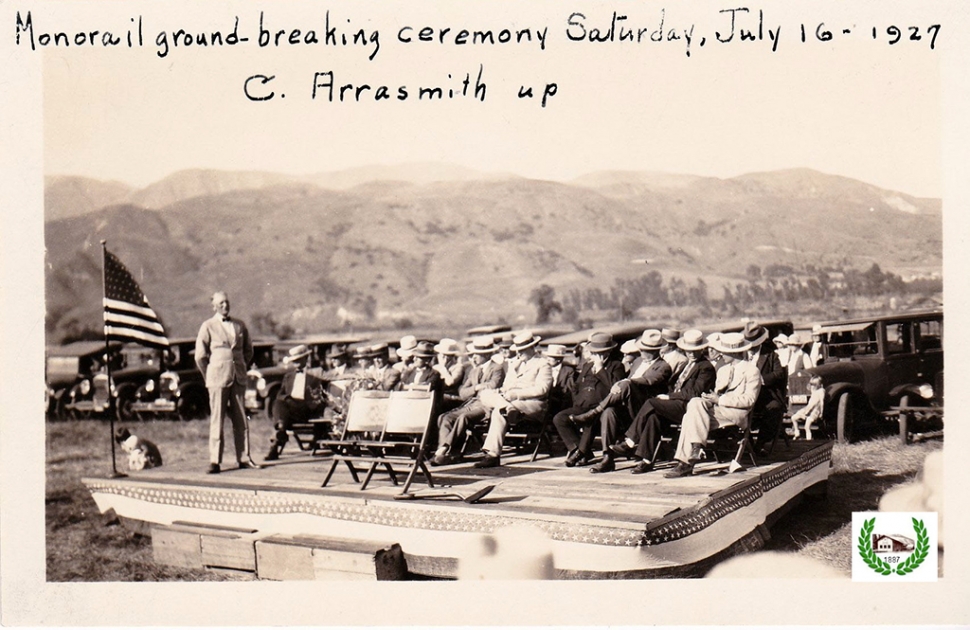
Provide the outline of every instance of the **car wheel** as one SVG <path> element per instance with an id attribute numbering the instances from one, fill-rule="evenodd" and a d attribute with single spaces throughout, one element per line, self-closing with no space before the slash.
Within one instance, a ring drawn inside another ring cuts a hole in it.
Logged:
<path id="1" fill-rule="evenodd" d="M 195 400 L 191 397 L 185 397 L 178 400 L 176 411 L 179 419 L 183 421 L 189 421 L 198 419 L 203 417 L 203 408 L 199 401 Z"/>
<path id="2" fill-rule="evenodd" d="M 139 418 L 136 413 L 132 411 L 132 405 L 134 401 L 133 397 L 129 396 L 119 396 L 117 400 L 116 399 L 117 419 L 121 422 L 131 422 Z"/>
<path id="3" fill-rule="evenodd" d="M 850 443 L 858 434 L 862 420 L 862 410 L 858 402 L 849 391 L 840 395 L 837 412 L 837 442 L 844 444 Z"/>

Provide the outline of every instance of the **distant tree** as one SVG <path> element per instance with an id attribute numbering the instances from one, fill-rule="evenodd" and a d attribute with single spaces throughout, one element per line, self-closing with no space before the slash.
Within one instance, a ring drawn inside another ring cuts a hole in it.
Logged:
<path id="1" fill-rule="evenodd" d="M 267 312 L 253 314 L 251 319 L 252 325 L 255 332 L 262 335 L 272 336 L 282 340 L 292 337 L 295 331 L 290 325 L 279 323 L 271 313 Z"/>
<path id="2" fill-rule="evenodd" d="M 537 310 L 536 323 L 541 324 L 548 323 L 554 313 L 561 313 L 563 309 L 562 305 L 555 298 L 555 289 L 547 284 L 544 284 L 530 292 L 529 303 L 534 304 Z"/>

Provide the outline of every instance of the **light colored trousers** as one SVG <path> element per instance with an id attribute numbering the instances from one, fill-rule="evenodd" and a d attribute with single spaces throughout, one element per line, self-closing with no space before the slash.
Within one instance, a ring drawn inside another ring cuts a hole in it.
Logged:
<path id="1" fill-rule="evenodd" d="M 499 457 L 503 447 L 505 434 L 507 427 L 507 418 L 500 413 L 500 408 L 496 407 L 491 410 L 491 414 L 488 432 L 482 450 L 490 456 Z M 546 411 L 546 400 L 515 400 L 505 405 L 513 408 L 523 414 L 519 417 L 519 421 L 539 417 Z"/>
<path id="2" fill-rule="evenodd" d="M 709 431 L 721 427 L 736 425 L 743 429 L 747 426 L 747 417 L 746 412 L 741 412 L 737 409 L 724 409 L 707 400 L 698 397 L 690 400 L 687 405 L 676 450 L 675 459 L 684 463 L 688 463 L 693 443 L 697 443 L 702 445 L 706 444 Z"/>
<path id="3" fill-rule="evenodd" d="M 210 420 L 209 443 L 209 451 L 210 463 L 217 464 L 222 464 L 224 446 L 223 433 L 224 421 L 227 415 L 231 420 L 233 432 L 236 462 L 250 461 L 249 435 L 248 424 L 244 404 L 245 384 L 236 383 L 226 388 L 208 388 L 211 414 Z"/>

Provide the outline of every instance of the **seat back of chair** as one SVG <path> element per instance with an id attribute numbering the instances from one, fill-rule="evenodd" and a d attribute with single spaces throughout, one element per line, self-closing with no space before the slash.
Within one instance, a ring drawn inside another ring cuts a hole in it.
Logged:
<path id="1" fill-rule="evenodd" d="M 389 392 L 370 390 L 358 390 L 353 393 L 348 410 L 344 433 L 374 432 L 378 433 L 383 431 L 388 417 Z"/>
<path id="2" fill-rule="evenodd" d="M 391 393 L 386 415 L 387 421 L 384 429 L 386 434 L 423 434 L 428 427 L 432 414 L 434 403 L 434 394 L 430 392 L 418 391 L 396 391 Z"/>

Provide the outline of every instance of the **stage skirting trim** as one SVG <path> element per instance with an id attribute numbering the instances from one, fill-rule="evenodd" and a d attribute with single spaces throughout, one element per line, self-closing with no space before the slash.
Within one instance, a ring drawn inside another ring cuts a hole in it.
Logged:
<path id="1" fill-rule="evenodd" d="M 764 525 L 768 516 L 811 486 L 828 480 L 831 445 L 809 451 L 800 457 L 714 495 L 690 509 L 680 510 L 650 524 L 512 511 L 490 506 L 402 503 L 383 497 L 342 497 L 275 490 L 190 486 L 135 480 L 84 479 L 102 513 L 112 508 L 120 516 L 151 523 L 168 525 L 177 521 L 205 524 L 217 527 L 245 527 L 269 536 L 274 534 L 327 536 L 363 540 L 388 540 L 398 542 L 407 555 L 458 559 L 480 535 L 508 525 L 531 525 L 544 531 L 552 541 L 556 566 L 558 570 L 616 572 L 654 570 L 697 563 L 727 548 Z"/>

